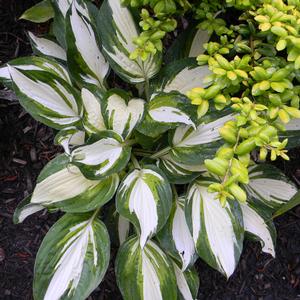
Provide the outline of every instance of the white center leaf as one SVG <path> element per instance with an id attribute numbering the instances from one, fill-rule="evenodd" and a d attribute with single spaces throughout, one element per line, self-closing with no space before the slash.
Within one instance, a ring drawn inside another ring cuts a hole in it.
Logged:
<path id="1" fill-rule="evenodd" d="M 90 133 L 95 133 L 102 130 L 105 130 L 106 128 L 102 114 L 101 107 L 99 100 L 97 98 L 94 93 L 85 88 L 83 88 L 81 92 L 84 110 L 84 116 L 83 121 L 85 129 Z"/>
<path id="2" fill-rule="evenodd" d="M 70 6 L 71 6 L 72 0 L 55 0 L 55 1 L 57 4 L 59 9 L 64 17 L 66 17 L 67 12 Z"/>
<path id="3" fill-rule="evenodd" d="M 138 128 L 140 132 L 147 136 L 156 137 L 163 133 L 172 128 L 176 128 L 182 124 L 196 128 L 195 123 L 197 120 L 197 114 L 195 106 L 191 104 L 190 100 L 183 95 L 177 92 L 167 93 L 162 93 L 158 94 L 153 97 L 147 106 L 147 112 L 143 120 Z"/>
<path id="4" fill-rule="evenodd" d="M 70 125 L 75 123 L 80 120 L 80 111 L 75 94 L 72 90 L 71 86 L 66 82 L 57 78 L 49 73 L 44 73 L 48 80 L 46 80 L 42 75 L 40 78 L 37 72 L 33 74 L 23 73 L 15 68 L 16 67 L 9 66 L 9 71 L 17 93 L 20 99 L 21 104 L 39 120 L 43 120 L 46 124 L 55 128 L 61 128 L 65 125 Z M 38 108 L 39 114 L 35 113 Z M 31 102 L 27 100 L 29 98 Z"/>
<path id="5" fill-rule="evenodd" d="M 49 56 L 57 59 L 65 61 L 67 60 L 66 51 L 59 45 L 53 41 L 49 39 L 37 37 L 33 33 L 29 32 L 28 33 L 30 38 L 32 42 L 33 46 L 34 49 L 43 55 Z"/>
<path id="6" fill-rule="evenodd" d="M 86 132 L 79 130 L 75 127 L 71 126 L 73 127 L 68 127 L 63 129 L 57 133 L 54 140 L 55 144 L 60 145 L 64 148 L 65 153 L 69 155 L 73 146 L 83 145 L 85 141 Z"/>
<path id="7" fill-rule="evenodd" d="M 205 88 L 209 85 L 208 83 L 204 84 L 204 80 L 207 76 L 211 74 L 211 72 L 208 67 L 209 66 L 196 66 L 198 67 L 190 68 L 192 67 L 187 67 L 181 70 L 174 78 L 170 79 L 167 83 L 162 89 L 162 91 L 166 92 L 177 91 L 183 94 L 185 94 L 192 89 L 197 87 L 201 87 Z"/>
<path id="8" fill-rule="evenodd" d="M 101 281 L 106 271 L 109 261 L 109 237 L 104 224 L 93 215 L 89 214 L 66 214 L 51 228 L 44 239 L 37 255 L 35 270 L 34 287 L 34 296 L 36 299 L 55 300 L 59 300 L 64 294 L 71 298 L 77 298 L 79 297 L 86 298 Z"/>
<path id="9" fill-rule="evenodd" d="M 227 203 L 225 207 L 222 207 L 219 201 L 214 199 L 215 195 L 207 192 L 207 182 L 202 182 L 200 178 L 189 189 L 187 197 L 188 201 L 187 208 L 188 223 L 191 224 L 192 235 L 195 243 L 197 252 L 201 258 L 205 260 L 208 264 L 221 272 L 229 278 L 234 271 L 242 250 L 243 236 L 243 224 L 241 223 L 241 212 L 238 206 L 231 206 Z"/>
<path id="10" fill-rule="evenodd" d="M 207 65 L 203 66 L 197 65 L 194 58 L 186 58 L 182 59 L 176 60 L 166 65 L 160 72 L 159 76 L 151 82 L 151 88 L 152 98 L 157 94 L 162 92 L 167 93 L 174 92 L 178 92 L 184 95 L 193 88 L 200 87 L 204 88 L 210 86 L 210 81 L 206 79 L 212 74 Z"/>
<path id="11" fill-rule="evenodd" d="M 262 251 L 270 254 L 275 258 L 275 229 L 270 216 L 268 222 L 266 218 L 262 216 L 263 210 L 260 216 L 258 208 L 257 210 L 252 207 L 247 203 L 241 205 L 243 215 L 244 227 L 246 231 L 254 235 L 261 240 L 262 247 Z"/>
<path id="12" fill-rule="evenodd" d="M 115 172 L 119 171 L 125 167 L 130 157 L 131 148 L 125 145 L 123 140 L 121 136 L 116 133 L 109 131 L 104 131 L 98 135 L 95 135 L 93 140 L 88 144 L 77 148 L 72 151 L 71 156 L 72 163 L 78 166 L 85 176 L 92 179 L 102 178 Z"/>
<path id="13" fill-rule="evenodd" d="M 175 212 L 173 220 L 172 231 L 172 236 L 177 250 L 181 258 L 182 262 L 182 270 L 184 271 L 189 265 L 191 263 L 195 253 L 195 248 L 193 240 L 186 221 L 184 210 L 180 203 L 177 203 Z"/>
<path id="14" fill-rule="evenodd" d="M 233 119 L 233 115 L 229 114 L 207 123 L 203 123 L 199 125 L 194 129 L 190 126 L 183 125 L 176 128 L 175 132 L 172 138 L 172 148 L 170 154 L 174 160 L 180 163 L 189 165 L 198 164 L 202 164 L 205 159 L 213 157 L 218 148 L 222 145 L 222 139 L 219 133 L 219 129 L 228 121 Z"/>
<path id="15" fill-rule="evenodd" d="M 142 248 L 146 245 L 147 239 L 153 235 L 159 229 L 164 225 L 170 212 L 171 198 L 171 192 L 170 187 L 166 179 L 156 167 L 148 167 L 140 170 L 135 170 L 128 174 L 121 184 L 117 196 L 117 208 L 120 214 L 127 218 L 135 224 L 140 231 L 140 244 Z"/>
<path id="16" fill-rule="evenodd" d="M 44 207 L 57 208 L 67 212 L 84 212 L 96 209 L 108 202 L 113 196 L 119 184 L 119 178 L 117 173 L 100 180 L 90 180 L 84 177 L 76 165 L 69 165 L 68 157 L 65 155 L 61 155 L 56 158 L 47 164 L 38 178 L 38 182 L 33 192 L 31 199 L 31 204 L 38 204 L 44 206 Z"/>
<path id="17" fill-rule="evenodd" d="M 206 124 L 201 124 L 197 126 L 196 130 L 191 131 L 187 134 L 190 128 L 187 126 L 182 126 L 177 128 L 174 135 L 173 140 L 173 145 L 176 147 L 191 147 L 204 144 L 213 142 L 221 139 L 221 137 L 218 130 L 228 121 L 233 119 L 233 115 L 228 115 L 226 116 Z"/>
<path id="18" fill-rule="evenodd" d="M 132 16 L 129 10 L 126 6 L 122 6 L 121 1 L 109 0 L 105 0 L 100 8 L 99 21 L 99 28 L 103 45 L 104 53 L 110 62 L 111 67 L 125 80 L 134 83 L 144 82 L 146 78 L 150 79 L 152 77 L 159 71 L 161 57 L 160 52 L 154 56 L 152 55 L 144 62 L 139 59 L 135 60 L 130 59 L 130 54 L 135 50 L 136 46 L 132 41 L 139 36 L 139 32 Z"/>
<path id="19" fill-rule="evenodd" d="M 186 124 L 191 126 L 195 126 L 193 122 L 189 116 L 177 108 L 176 107 L 166 106 L 160 106 L 162 107 L 155 108 L 149 111 L 149 113 L 153 120 L 158 121 L 156 122 L 171 123 L 177 123 L 175 122 Z"/>
<path id="20" fill-rule="evenodd" d="M 145 104 L 144 100 L 140 99 L 132 99 L 128 100 L 124 98 L 120 95 L 114 92 L 115 93 L 110 93 L 108 97 L 104 100 L 108 126 L 108 128 L 113 130 L 125 138 L 129 136 L 133 130 L 141 120 L 144 112 L 144 108 Z"/>
<path id="21" fill-rule="evenodd" d="M 74 0 L 72 3 L 66 31 L 68 42 L 68 65 L 74 76 L 76 76 L 83 84 L 87 83 L 93 84 L 104 88 L 104 80 L 108 72 L 109 66 L 101 52 L 96 39 L 96 35 L 90 20 L 88 9 L 85 3 L 79 3 L 78 0 Z"/>
<path id="22" fill-rule="evenodd" d="M 281 171 L 272 165 L 263 164 L 261 165 L 256 165 L 250 169 L 249 178 L 250 179 L 249 184 L 245 186 L 249 198 L 257 200 L 274 209 L 278 208 L 283 204 L 287 202 L 296 194 L 298 190 L 295 184 L 288 179 Z"/>
<path id="23" fill-rule="evenodd" d="M 195 35 L 194 36 L 190 49 L 189 53 L 189 57 L 196 57 L 202 54 L 206 51 L 204 48 L 204 44 L 208 42 L 210 38 L 210 35 L 207 30 L 198 29 Z"/>
<path id="24" fill-rule="evenodd" d="M 134 237 L 126 241 L 121 247 L 118 254 L 116 262 L 116 274 L 120 289 L 124 299 L 137 299 L 152 300 L 177 299 L 176 280 L 172 264 L 164 252 L 152 241 L 148 241 L 143 249 L 140 248 L 138 239 Z"/>

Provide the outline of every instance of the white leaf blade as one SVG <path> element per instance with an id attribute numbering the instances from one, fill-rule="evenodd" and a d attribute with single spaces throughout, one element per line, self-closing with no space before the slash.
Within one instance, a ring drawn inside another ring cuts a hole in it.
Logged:
<path id="1" fill-rule="evenodd" d="M 198 254 L 209 264 L 221 272 L 229 278 L 234 271 L 241 253 L 244 233 L 242 225 L 240 209 L 236 206 L 231 206 L 227 203 L 225 207 L 221 206 L 220 202 L 214 199 L 214 193 L 207 193 L 207 184 L 198 180 L 190 188 L 187 197 L 188 201 L 187 214 L 191 226 L 192 234 Z"/>
<path id="2" fill-rule="evenodd" d="M 248 194 L 248 199 L 256 199 L 269 207 L 277 209 L 279 207 L 290 200 L 298 191 L 296 185 L 285 176 L 280 170 L 275 167 L 271 165 L 265 164 L 256 165 L 251 168 L 249 174 L 249 178 L 250 180 L 248 185 L 245 185 L 245 188 Z"/>
<path id="3" fill-rule="evenodd" d="M 70 6 L 71 6 L 72 0 L 55 0 L 57 4 L 59 9 L 64 17 L 66 17 L 67 11 L 68 11 Z"/>
<path id="4" fill-rule="evenodd" d="M 72 164 L 77 165 L 86 178 L 94 180 L 99 179 L 120 171 L 126 166 L 129 159 L 130 158 L 131 148 L 124 143 L 124 138 L 113 131 L 103 131 L 91 136 L 86 145 L 80 146 L 72 151 L 70 156 Z"/>
<path id="5" fill-rule="evenodd" d="M 198 67 L 190 68 L 192 67 L 187 67 L 183 69 L 173 78 L 163 87 L 162 91 L 167 93 L 173 91 L 177 91 L 183 94 L 187 94 L 186 93 L 194 88 L 198 87 L 202 87 L 204 88 L 208 86 L 209 85 L 204 83 L 204 79 L 209 75 L 211 74 L 211 72 L 208 67 L 209 66 L 196 66 Z"/>
<path id="6" fill-rule="evenodd" d="M 204 44 L 208 42 L 210 38 L 210 35 L 207 30 L 198 29 L 193 39 L 190 49 L 189 53 L 189 57 L 196 57 L 202 54 L 206 51 L 204 48 Z"/>
<path id="7" fill-rule="evenodd" d="M 29 37 L 32 42 L 35 49 L 40 53 L 46 56 L 48 56 L 61 60 L 65 61 L 67 60 L 66 51 L 59 45 L 53 41 L 45 38 L 41 38 L 36 36 L 32 33 L 28 32 Z"/>
<path id="8" fill-rule="evenodd" d="M 139 241 L 135 236 L 125 242 L 120 249 L 116 261 L 116 274 L 118 284 L 124 299 L 139 299 L 150 300 L 155 299 L 159 300 L 168 299 L 177 299 L 176 279 L 172 264 L 162 250 L 153 242 L 149 240 L 143 250 L 139 247 Z"/>
<path id="9" fill-rule="evenodd" d="M 180 123 L 195 127 L 194 123 L 189 116 L 176 107 L 166 106 L 163 106 L 149 110 L 149 115 L 150 113 L 151 118 L 157 122 L 166 123 Z"/>
<path id="10" fill-rule="evenodd" d="M 178 267 L 176 263 L 173 262 L 173 265 L 175 273 L 176 278 L 177 286 L 184 300 L 193 300 L 193 297 L 189 287 L 186 279 L 182 270 Z"/>
<path id="11" fill-rule="evenodd" d="M 233 120 L 233 115 L 228 115 L 206 124 L 201 124 L 193 131 L 189 135 L 185 135 L 189 128 L 185 126 L 182 126 L 177 128 L 173 138 L 173 145 L 176 147 L 190 147 L 207 143 L 213 142 L 221 139 L 221 137 L 218 130 L 228 121 Z"/>
<path id="12" fill-rule="evenodd" d="M 66 82 L 55 77 L 49 73 L 44 73 L 49 77 L 49 81 L 46 81 L 43 77 L 43 81 L 39 80 L 39 77 L 35 77 L 35 81 L 13 66 L 8 66 L 12 81 L 13 81 L 16 92 L 20 99 L 22 105 L 24 105 L 28 111 L 31 111 L 33 104 L 27 101 L 28 98 L 33 101 L 40 111 L 40 114 L 33 113 L 35 117 L 42 117 L 51 122 L 55 124 L 49 124 L 49 125 L 62 127 L 62 125 L 72 125 L 81 119 L 79 106 L 73 92 L 71 92 L 71 88 Z M 36 111 L 35 107 L 32 111 Z M 56 118 L 52 115 L 56 115 Z"/>
<path id="13" fill-rule="evenodd" d="M 121 135 L 125 138 L 127 138 L 142 119 L 144 112 L 145 100 L 136 98 L 130 99 L 124 99 L 125 95 L 119 94 L 115 91 L 113 93 L 109 93 L 105 100 L 106 105 L 105 106 L 106 113 L 108 121 L 107 121 L 109 129 L 111 129 Z"/>
<path id="14" fill-rule="evenodd" d="M 55 173 L 36 185 L 35 189 L 32 196 L 31 201 L 33 203 L 47 205 L 73 198 L 96 186 L 100 182 L 96 180 L 89 180 L 84 177 L 76 166 L 69 166 Z"/>
<path id="15" fill-rule="evenodd" d="M 76 298 L 86 298 L 101 281 L 107 268 L 109 261 L 109 237 L 106 229 L 103 223 L 96 218 L 95 214 L 66 214 L 50 229 L 43 241 L 37 256 L 35 269 L 34 288 L 34 297 L 37 299 L 58 300 L 64 295 Z"/>
<path id="16" fill-rule="evenodd" d="M 137 169 L 128 174 L 121 184 L 118 191 L 116 199 L 117 207 L 118 212 L 133 223 L 137 228 L 140 233 L 140 247 L 143 248 L 150 237 L 165 224 L 171 209 L 171 202 L 172 196 L 169 184 L 159 169 L 153 166 L 148 166 L 139 170 Z"/>
<path id="17" fill-rule="evenodd" d="M 181 205 L 177 203 L 174 217 L 173 221 L 172 232 L 172 236 L 177 250 L 181 258 L 182 262 L 182 272 L 189 266 L 192 261 L 195 254 L 195 249 L 194 242 L 188 227 L 185 216 L 184 210 Z"/>
<path id="18" fill-rule="evenodd" d="M 85 113 L 84 122 L 84 126 L 86 130 L 90 133 L 95 133 L 102 130 L 106 130 L 106 128 L 104 120 L 102 115 L 101 106 L 95 95 L 92 92 L 85 88 L 83 88 L 81 92 L 82 100 Z"/>
<path id="19" fill-rule="evenodd" d="M 261 241 L 262 247 L 262 251 L 271 254 L 274 258 L 275 256 L 275 246 L 273 242 L 272 236 L 268 227 L 268 226 L 262 216 L 261 216 L 252 208 L 247 204 L 241 204 L 241 207 L 243 215 L 244 225 L 245 231 L 246 231 L 258 237 Z"/>
<path id="20" fill-rule="evenodd" d="M 100 50 L 94 30 L 90 21 L 88 9 L 85 3 L 80 3 L 76 0 L 74 0 L 71 5 L 69 12 L 69 24 L 67 27 L 67 35 L 69 44 L 74 45 L 75 51 L 70 47 L 67 53 L 69 66 L 82 82 L 99 86 L 102 88 L 104 87 L 104 80 L 108 73 L 109 66 L 102 54 Z"/>
<path id="21" fill-rule="evenodd" d="M 160 54 L 152 55 L 144 62 L 140 59 L 134 60 L 130 60 L 130 54 L 134 51 L 136 47 L 133 41 L 139 34 L 132 15 L 127 7 L 122 5 L 120 1 L 105 0 L 100 9 L 100 24 L 99 28 L 102 39 L 104 53 L 110 62 L 111 67 L 125 80 L 134 83 L 144 82 L 146 78 L 150 79 L 152 77 L 158 72 L 161 58 Z"/>

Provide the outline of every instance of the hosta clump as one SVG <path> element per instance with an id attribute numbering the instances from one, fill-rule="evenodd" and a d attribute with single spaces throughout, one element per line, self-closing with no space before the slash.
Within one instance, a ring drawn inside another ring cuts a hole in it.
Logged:
<path id="1" fill-rule="evenodd" d="M 52 37 L 38 37 L 29 33 L 35 56 L 15 59 L 0 69 L 1 81 L 16 92 L 21 104 L 34 118 L 58 131 L 54 141 L 63 147 L 64 152 L 48 163 L 39 175 L 34 192 L 17 207 L 14 217 L 14 222 L 21 222 L 29 215 L 45 208 L 52 212 L 59 210 L 66 214 L 49 230 L 36 257 L 34 285 L 34 299 L 85 299 L 102 281 L 110 260 L 110 246 L 119 248 L 115 267 L 118 286 L 124 299 L 196 299 L 200 281 L 193 265 L 199 257 L 228 278 L 233 273 L 241 254 L 245 234 L 260 241 L 264 252 L 275 256 L 276 231 L 271 220 L 275 210 L 278 214 L 298 202 L 297 187 L 276 168 L 267 164 L 254 164 L 249 155 L 243 156 L 237 143 L 230 143 L 226 126 L 234 127 L 237 111 L 224 105 L 221 90 L 227 91 L 224 86 L 214 88 L 211 67 L 197 65 L 196 55 L 203 53 L 210 35 L 201 29 L 188 29 L 171 47 L 165 58 L 170 64 L 163 66 L 162 52 L 154 51 L 146 56 L 132 56 L 136 48 L 135 42 L 140 33 L 132 13 L 117 0 L 105 0 L 99 9 L 89 2 L 81 0 L 58 0 L 52 2 L 51 11 L 54 15 Z M 289 137 L 297 137 L 299 124 L 294 121 L 283 134 Z M 230 187 L 230 194 L 218 193 L 220 182 L 224 176 L 223 184 Z M 245 96 L 239 103 L 243 106 L 249 102 Z M 209 107 L 208 102 L 212 98 L 217 105 Z M 230 172 L 226 176 L 227 164 L 230 159 Z M 191 100 L 185 94 L 192 89 Z M 193 93 L 200 94 L 196 101 Z M 217 55 L 216 60 L 225 61 Z M 110 71 L 114 76 L 108 77 Z"/>

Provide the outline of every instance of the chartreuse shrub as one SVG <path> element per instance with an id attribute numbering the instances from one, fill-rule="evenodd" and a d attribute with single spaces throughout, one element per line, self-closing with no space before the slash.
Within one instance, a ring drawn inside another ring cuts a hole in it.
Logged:
<path id="1" fill-rule="evenodd" d="M 63 147 L 64 152 L 48 163 L 39 175 L 34 192 L 17 207 L 14 217 L 16 223 L 21 222 L 29 215 L 45 208 L 51 212 L 59 210 L 65 213 L 45 236 L 36 259 L 34 285 L 34 298 L 47 300 L 64 299 L 85 299 L 102 281 L 110 262 L 110 247 L 119 248 L 115 263 L 117 283 L 124 299 L 149 299 L 153 300 L 196 299 L 200 281 L 193 265 L 199 257 L 228 278 L 233 273 L 241 254 L 245 236 L 260 241 L 263 251 L 275 256 L 276 231 L 272 219 L 297 204 L 299 200 L 296 186 L 274 166 L 263 162 L 267 157 L 289 159 L 286 148 L 299 145 L 299 83 L 300 49 L 299 1 L 156 1 L 126 1 L 104 0 L 99 10 L 93 3 L 80 0 L 57 0 L 52 2 L 44 1 L 26 12 L 22 17 L 38 22 L 53 19 L 49 36 L 39 37 L 29 34 L 35 56 L 15 59 L 0 69 L 1 82 L 15 91 L 21 104 L 34 118 L 58 131 L 54 141 Z M 187 20 L 194 19 L 166 51 L 162 42 L 164 36 L 175 29 L 179 20 L 185 13 Z"/>

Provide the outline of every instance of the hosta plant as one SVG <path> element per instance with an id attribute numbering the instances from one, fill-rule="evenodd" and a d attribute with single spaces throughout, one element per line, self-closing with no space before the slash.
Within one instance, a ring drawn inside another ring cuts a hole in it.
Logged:
<path id="1" fill-rule="evenodd" d="M 52 0 L 43 2 L 29 12 L 47 6 L 43 20 L 54 18 L 49 36 L 39 37 L 29 33 L 35 56 L 15 59 L 0 69 L 0 77 L 4 85 L 15 91 L 22 106 L 37 120 L 57 130 L 55 142 L 63 147 L 64 152 L 48 163 L 39 175 L 34 192 L 17 207 L 14 217 L 16 224 L 31 214 L 44 209 L 54 212 L 59 210 L 65 213 L 53 226 L 46 235 L 37 254 L 33 287 L 35 300 L 85 299 L 103 280 L 110 261 L 110 248 L 119 248 L 115 263 L 117 283 L 124 299 L 196 299 L 200 281 L 194 265 L 198 257 L 228 278 L 232 275 L 241 255 L 245 237 L 260 241 L 263 251 L 275 257 L 276 232 L 271 215 L 278 215 L 299 202 L 296 186 L 273 165 L 263 163 L 257 158 L 256 149 L 260 149 L 262 161 L 266 158 L 265 151 L 271 151 L 271 155 L 286 157 L 284 136 L 297 143 L 299 135 L 299 123 L 296 118 L 286 125 L 286 132 L 282 120 L 298 117 L 297 100 L 298 89 L 288 95 L 283 94 L 291 85 L 270 66 L 270 61 L 264 62 L 265 69 L 261 70 L 260 51 L 253 53 L 257 44 L 261 47 L 266 36 L 252 32 L 257 39 L 251 49 L 244 44 L 245 58 L 226 59 L 222 55 L 238 49 L 231 39 L 239 33 L 218 20 L 209 19 L 210 10 L 232 7 L 240 8 L 241 3 L 210 4 L 201 0 L 195 10 L 188 1 L 169 1 L 175 5 L 166 17 L 182 15 L 187 11 L 194 11 L 201 29 L 193 27 L 182 33 L 165 54 L 159 35 L 154 47 L 143 53 L 136 11 L 130 6 L 138 6 L 146 19 L 143 5 L 147 5 L 163 19 L 159 9 L 166 9 L 152 4 L 165 1 L 132 1 L 104 0 L 99 9 L 91 1 L 77 0 Z M 280 49 L 284 49 L 282 39 L 270 25 L 259 25 L 264 31 L 271 30 L 269 40 L 280 44 Z M 265 7 L 252 7 L 252 1 L 244 5 L 253 9 L 251 16 L 260 22 L 268 21 L 258 16 Z M 297 84 L 298 74 L 291 66 L 285 69 L 289 80 Z M 285 37 L 288 50 L 293 52 L 295 39 Z M 261 104 L 268 96 L 275 111 L 272 119 L 269 104 Z M 206 11 L 210 22 L 203 21 Z M 288 96 L 293 97 L 294 102 L 290 105 Z M 171 27 L 165 28 L 167 33 L 175 29 Z M 249 71 L 253 79 L 247 81 Z M 219 42 L 208 41 L 217 37 Z"/>

